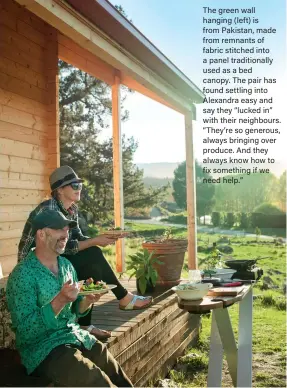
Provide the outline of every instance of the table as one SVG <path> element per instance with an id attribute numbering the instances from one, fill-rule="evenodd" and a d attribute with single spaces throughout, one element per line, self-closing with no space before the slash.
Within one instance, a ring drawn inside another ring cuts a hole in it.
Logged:
<path id="1" fill-rule="evenodd" d="M 225 352 L 229 370 L 233 383 L 234 387 L 252 387 L 252 324 L 253 302 L 253 294 L 252 285 L 245 285 L 240 293 L 235 296 L 207 296 L 201 300 L 197 301 L 188 301 L 179 299 L 178 303 L 179 307 L 191 313 L 204 314 L 212 311 L 212 318 L 210 340 L 208 375 L 207 387 L 221 387 L 222 375 L 223 354 Z M 228 308 L 235 303 L 239 303 L 238 346 L 236 343 L 228 311 Z"/>

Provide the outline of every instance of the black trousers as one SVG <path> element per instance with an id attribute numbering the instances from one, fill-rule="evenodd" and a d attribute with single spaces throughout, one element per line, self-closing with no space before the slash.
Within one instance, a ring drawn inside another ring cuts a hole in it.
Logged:
<path id="1" fill-rule="evenodd" d="M 128 377 L 112 355 L 101 342 L 96 342 L 90 351 L 82 347 L 78 347 L 74 345 L 61 345 L 53 349 L 51 353 L 46 358 L 36 369 L 33 373 L 34 376 L 45 377 L 60 387 L 132 387 L 133 385 Z"/>
<path id="2" fill-rule="evenodd" d="M 80 251 L 74 255 L 62 255 L 65 257 L 71 262 L 75 269 L 79 280 L 85 280 L 91 277 L 96 281 L 102 280 L 108 284 L 114 284 L 118 286 L 112 290 L 112 291 L 118 300 L 119 300 L 126 296 L 128 292 L 121 284 L 117 278 L 113 270 L 108 262 L 105 258 L 100 248 L 96 246 Z M 91 321 L 92 310 L 86 316 L 79 319 L 79 324 L 86 326 L 90 325 Z"/>

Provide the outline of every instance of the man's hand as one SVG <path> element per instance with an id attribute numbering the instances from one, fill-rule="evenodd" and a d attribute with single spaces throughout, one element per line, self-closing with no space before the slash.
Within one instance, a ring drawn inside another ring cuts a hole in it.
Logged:
<path id="1" fill-rule="evenodd" d="M 102 294 L 88 294 L 90 295 L 86 295 L 85 298 L 86 301 L 89 305 L 97 302 L 100 298 Z"/>
<path id="2" fill-rule="evenodd" d="M 112 237 L 108 237 L 105 235 L 100 235 L 98 236 L 93 238 L 94 245 L 104 247 L 106 246 L 115 244 L 115 242 L 119 239 Z"/>
<path id="3" fill-rule="evenodd" d="M 92 294 L 86 295 L 83 299 L 79 304 L 79 312 L 82 313 L 83 313 L 90 308 L 93 304 L 93 303 L 97 302 L 104 293 L 100 293 L 102 294 Z"/>
<path id="4" fill-rule="evenodd" d="M 77 298 L 79 291 L 79 289 L 77 283 L 73 283 L 73 285 L 71 280 L 68 280 L 63 286 L 61 290 L 51 302 L 51 305 L 56 315 L 58 315 L 65 306 L 67 303 L 74 302 Z"/>
<path id="5" fill-rule="evenodd" d="M 72 302 L 73 302 L 77 299 L 79 291 L 79 289 L 77 283 L 72 283 L 71 279 L 64 284 L 59 294 L 58 294 L 60 299 L 66 304 Z"/>

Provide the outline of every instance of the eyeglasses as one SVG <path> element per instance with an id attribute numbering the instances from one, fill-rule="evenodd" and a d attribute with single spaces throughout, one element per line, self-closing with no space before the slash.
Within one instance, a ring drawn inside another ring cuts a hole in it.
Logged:
<path id="1" fill-rule="evenodd" d="M 72 183 L 70 185 L 74 191 L 77 191 L 82 190 L 82 183 L 80 182 L 78 183 L 76 182 Z"/>

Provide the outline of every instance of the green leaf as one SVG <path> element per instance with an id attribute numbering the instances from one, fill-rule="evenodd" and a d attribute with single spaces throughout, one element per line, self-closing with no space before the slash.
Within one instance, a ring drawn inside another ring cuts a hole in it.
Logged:
<path id="1" fill-rule="evenodd" d="M 137 268 L 136 275 L 137 280 L 138 279 L 142 276 L 143 276 L 145 272 L 143 268 L 139 268 L 138 270 Z"/>
<path id="2" fill-rule="evenodd" d="M 146 290 L 147 282 L 146 278 L 144 277 L 146 276 L 141 276 L 139 279 L 139 288 L 141 293 L 144 294 Z"/>
<path id="3" fill-rule="evenodd" d="M 130 275 L 129 280 L 136 275 L 136 272 L 134 272 Z"/>
<path id="4" fill-rule="evenodd" d="M 156 283 L 158 276 L 157 272 L 154 270 L 151 272 L 151 274 L 150 278 L 153 285 L 154 287 L 156 284 Z"/>

